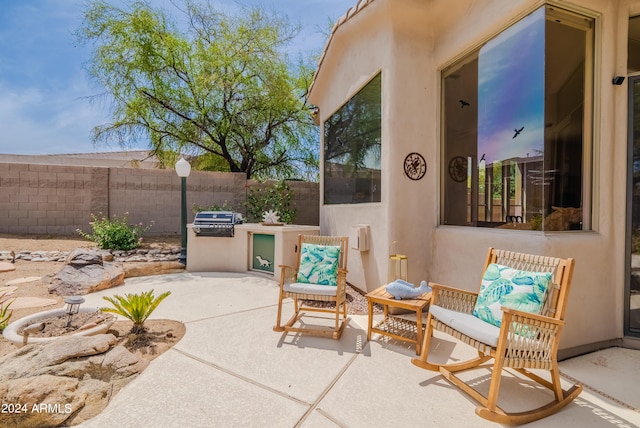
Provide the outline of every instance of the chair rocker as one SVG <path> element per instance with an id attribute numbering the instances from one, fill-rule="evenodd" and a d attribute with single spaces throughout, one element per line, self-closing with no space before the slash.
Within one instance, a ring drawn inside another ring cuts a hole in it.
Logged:
<path id="1" fill-rule="evenodd" d="M 546 293 L 546 300 L 538 302 L 542 307 L 539 314 L 523 311 L 499 305 L 505 300 L 496 300 L 503 314 L 498 327 L 475 316 L 474 309 L 480 296 L 481 303 L 487 303 L 487 299 L 496 298 L 494 293 L 476 293 L 432 283 L 432 300 L 420 357 L 411 360 L 413 364 L 424 369 L 440 372 L 443 376 L 481 404 L 476 409 L 476 414 L 494 422 L 513 425 L 524 424 L 550 415 L 562 409 L 581 393 L 582 385 L 575 385 L 567 390 L 562 390 L 557 359 L 557 353 L 574 266 L 574 260 L 530 255 L 489 248 L 483 271 L 483 283 L 488 291 L 492 273 L 506 267 L 505 272 L 511 270 L 517 279 L 520 275 L 531 274 L 528 278 L 536 278 L 540 275 L 549 280 Z M 510 368 L 554 392 L 554 400 L 543 406 L 529 411 L 508 413 L 497 406 L 502 370 Z M 434 329 L 448 334 L 477 349 L 478 356 L 468 361 L 445 364 L 438 364 L 428 361 L 429 348 Z M 481 367 L 491 367 L 490 359 L 494 360 L 488 392 L 486 397 L 458 377 L 456 373 Z M 542 378 L 528 369 L 550 370 L 551 383 Z M 531 288 L 536 288 L 537 281 Z M 484 310 L 481 304 L 479 310 Z"/>
<path id="2" fill-rule="evenodd" d="M 348 237 L 299 235 L 297 249 L 298 254 L 296 267 L 280 265 L 282 270 L 278 305 L 277 320 L 273 330 L 277 332 L 296 332 L 336 339 L 340 338 L 346 324 L 347 317 L 346 288 Z M 320 326 L 294 327 L 306 312 L 317 312 L 330 313 L 335 316 L 335 323 L 334 328 Z M 284 298 L 292 298 L 294 303 L 294 314 L 283 326 L 281 322 L 282 306 Z M 333 256 L 337 255 L 337 271 L 333 262 L 333 272 L 329 272 L 328 276 L 333 278 L 327 279 L 327 271 L 331 258 L 322 260 L 313 253 L 318 250 L 330 250 Z M 335 308 L 319 306 L 313 306 L 313 302 L 335 302 Z M 340 249 L 338 254 L 335 249 Z"/>

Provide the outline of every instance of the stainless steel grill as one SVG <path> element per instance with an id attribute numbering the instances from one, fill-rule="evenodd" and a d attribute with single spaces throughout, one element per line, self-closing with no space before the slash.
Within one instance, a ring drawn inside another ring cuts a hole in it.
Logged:
<path id="1" fill-rule="evenodd" d="M 193 223 L 193 230 L 197 237 L 198 236 L 234 237 L 234 225 L 242 223 L 243 221 L 242 214 L 230 211 L 203 211 L 196 214 Z"/>

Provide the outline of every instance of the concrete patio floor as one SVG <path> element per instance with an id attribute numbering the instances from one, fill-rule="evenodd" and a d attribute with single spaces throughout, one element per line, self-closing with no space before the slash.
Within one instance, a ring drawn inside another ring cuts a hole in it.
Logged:
<path id="1" fill-rule="evenodd" d="M 156 295 L 168 290 L 172 293 L 153 313 L 152 318 L 166 318 L 182 321 L 186 326 L 186 335 L 177 345 L 153 361 L 141 375 L 119 392 L 101 414 L 80 426 L 86 427 L 350 427 L 424 426 L 433 427 L 483 427 L 500 426 L 475 416 L 475 403 L 438 374 L 417 368 L 410 361 L 416 354 L 413 346 L 376 335 L 367 343 L 367 316 L 352 315 L 341 339 L 337 340 L 274 332 L 278 291 L 277 283 L 264 277 L 229 273 L 183 273 L 179 274 L 127 279 L 125 285 L 86 296 L 86 306 L 105 306 L 101 296 L 155 290 Z M 532 427 L 578 426 L 582 427 L 640 427 L 640 351 L 613 348 L 560 362 L 564 386 L 568 387 L 575 378 L 586 386 L 581 395 L 558 414 L 525 426 Z M 532 403 L 549 401 L 550 395 L 520 378 L 508 378 L 503 381 L 500 404 L 508 411 L 523 410 Z M 432 345 L 437 347 L 432 357 L 457 359 L 475 351 L 439 334 Z M 479 390 L 488 387 L 489 374 L 481 371 L 473 380 Z M 293 311 L 290 301 L 282 311 L 287 319 Z"/>

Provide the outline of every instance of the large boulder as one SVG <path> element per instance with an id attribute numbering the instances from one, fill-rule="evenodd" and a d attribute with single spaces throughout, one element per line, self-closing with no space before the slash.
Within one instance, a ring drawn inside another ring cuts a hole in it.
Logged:
<path id="1" fill-rule="evenodd" d="M 0 427 L 51 427 L 61 425 L 76 425 L 97 415 L 104 409 L 113 395 L 145 369 L 149 362 L 129 352 L 126 348 L 116 345 L 116 339 L 111 333 L 92 336 L 75 336 L 63 337 L 50 342 L 28 345 L 12 353 L 0 358 L 0 396 L 5 404 L 15 404 L 11 411 L 0 413 Z M 19 409 L 15 407 L 19 403 Z"/>
<path id="2" fill-rule="evenodd" d="M 124 284 L 124 271 L 121 266 L 117 264 L 104 262 L 102 252 L 96 250 L 84 249 L 76 249 L 70 253 L 62 269 L 56 274 L 48 288 L 49 292 L 61 296 L 82 295 Z"/>
<path id="3" fill-rule="evenodd" d="M 162 261 L 158 262 L 129 262 L 124 264 L 123 267 L 125 274 L 125 278 L 159 275 L 164 274 L 181 273 L 185 271 L 185 265 L 176 261 Z"/>

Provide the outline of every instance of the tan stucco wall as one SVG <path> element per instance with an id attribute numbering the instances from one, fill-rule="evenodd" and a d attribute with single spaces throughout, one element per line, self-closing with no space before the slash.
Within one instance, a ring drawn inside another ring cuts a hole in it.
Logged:
<path id="1" fill-rule="evenodd" d="M 344 37 L 332 44 L 332 48 L 338 60 L 325 63 L 330 77 L 328 81 L 317 81 L 316 92 L 322 98 L 312 102 L 320 107 L 320 114 L 323 121 L 352 96 L 357 92 L 390 61 L 391 44 L 389 23 L 385 19 L 384 10 L 380 11 L 379 5 L 373 4 L 370 8 L 373 12 L 362 21 L 358 15 L 353 18 L 354 26 L 346 25 L 339 29 L 345 33 Z M 390 191 L 388 174 L 384 173 L 381 186 L 382 203 L 372 203 L 352 205 L 326 205 L 322 204 L 323 186 L 322 179 L 320 184 L 321 212 L 320 228 L 323 234 L 348 235 L 351 226 L 358 224 L 369 224 L 371 232 L 370 250 L 365 252 L 350 250 L 348 261 L 348 281 L 364 290 L 375 288 L 375 284 L 381 284 L 386 278 L 386 262 L 390 240 L 387 231 L 388 217 L 390 206 L 386 203 Z M 385 170 L 388 159 L 388 145 L 382 144 L 382 169 Z M 388 128 L 383 120 L 382 133 L 382 141 L 389 141 Z M 383 72 L 382 79 L 383 99 L 387 90 L 387 75 Z M 383 116 L 387 115 L 388 106 L 383 102 Z M 321 165 L 324 159 L 321 151 Z"/>
<path id="2" fill-rule="evenodd" d="M 370 291 L 386 281 L 387 261 L 391 242 L 398 239 L 409 257 L 409 279 L 415 282 L 425 279 L 476 290 L 479 286 L 480 272 L 488 246 L 577 259 L 561 348 L 567 349 L 621 338 L 623 333 L 625 250 L 627 87 L 611 85 L 613 75 L 626 75 L 627 24 L 629 14 L 640 12 L 640 1 L 577 0 L 557 2 L 564 6 L 593 11 L 597 16 L 596 37 L 593 167 L 593 231 L 547 233 L 449 226 L 439 226 L 441 161 L 440 153 L 440 70 L 541 5 L 540 1 L 526 0 L 458 1 L 438 0 L 426 2 L 410 1 L 374 0 L 335 30 L 315 80 L 309 101 L 319 106 L 321 123 L 382 69 L 383 122 L 382 127 L 382 202 L 378 204 L 331 206 L 320 205 L 322 234 L 347 234 L 350 226 L 359 223 L 371 224 L 372 247 L 368 253 L 350 253 L 348 282 Z M 403 175 L 402 160 L 411 151 L 420 152 L 428 162 L 427 175 L 415 183 Z"/>

